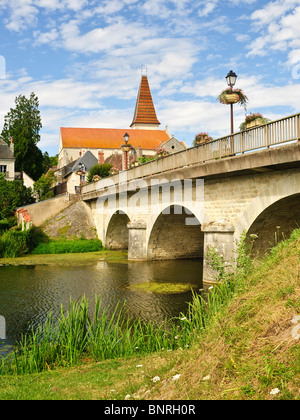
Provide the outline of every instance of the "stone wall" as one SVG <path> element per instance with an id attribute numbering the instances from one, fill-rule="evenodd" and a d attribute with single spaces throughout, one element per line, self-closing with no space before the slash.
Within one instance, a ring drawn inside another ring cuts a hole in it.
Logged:
<path id="1" fill-rule="evenodd" d="M 112 250 L 117 250 L 128 249 L 128 230 L 127 226 L 129 219 L 126 214 L 114 214 L 111 219 L 108 226 L 105 244 L 106 247 Z"/>
<path id="2" fill-rule="evenodd" d="M 291 232 L 295 229 L 300 227 L 300 194 L 280 200 L 268 208 L 260 214 L 248 231 L 248 235 L 257 235 L 257 239 L 254 240 L 253 247 L 254 256 L 261 256 L 278 242 L 289 237 Z"/>
<path id="3" fill-rule="evenodd" d="M 74 196 L 70 196 L 69 194 L 64 194 L 54 198 L 49 199 L 33 204 L 21 207 L 26 210 L 27 210 L 31 217 L 32 223 L 35 226 L 39 226 L 43 224 L 46 220 L 54 216 L 69 206 L 74 200 L 78 200 L 78 197 Z"/>
<path id="4" fill-rule="evenodd" d="M 154 225 L 150 237 L 148 247 L 148 259 L 172 259 L 195 258 L 203 258 L 204 236 L 199 225 L 193 226 L 188 226 L 185 224 L 186 216 L 184 212 L 181 214 L 174 214 L 174 210 L 169 214 L 161 214 Z"/>

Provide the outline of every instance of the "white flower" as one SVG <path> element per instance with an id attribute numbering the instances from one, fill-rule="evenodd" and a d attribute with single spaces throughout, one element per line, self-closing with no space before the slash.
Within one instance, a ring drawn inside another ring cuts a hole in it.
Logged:
<path id="1" fill-rule="evenodd" d="M 275 395 L 281 392 L 280 391 L 278 388 L 274 388 L 276 389 L 272 389 L 270 392 L 271 395 Z"/>
<path id="2" fill-rule="evenodd" d="M 177 374 L 173 376 L 172 379 L 174 381 L 179 379 L 181 375 L 179 374 Z"/>
<path id="3" fill-rule="evenodd" d="M 125 400 L 129 400 L 130 398 L 130 394 L 128 394 L 125 396 Z"/>
<path id="4" fill-rule="evenodd" d="M 160 381 L 160 377 L 159 376 L 155 376 L 155 377 L 151 379 L 153 380 L 151 381 L 156 382 Z"/>
<path id="5" fill-rule="evenodd" d="M 185 317 L 179 319 L 183 320 L 187 320 L 187 318 Z"/>
<path id="6" fill-rule="evenodd" d="M 206 375 L 208 376 L 203 377 L 203 381 L 209 380 L 210 379 L 210 375 Z"/>
<path id="7" fill-rule="evenodd" d="M 144 366 L 141 364 L 139 365 L 135 366 L 138 368 Z"/>

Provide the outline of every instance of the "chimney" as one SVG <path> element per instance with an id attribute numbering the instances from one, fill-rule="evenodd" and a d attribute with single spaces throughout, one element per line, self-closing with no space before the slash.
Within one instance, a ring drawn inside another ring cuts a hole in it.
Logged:
<path id="1" fill-rule="evenodd" d="M 99 164 L 103 164 L 104 162 L 104 154 L 103 150 L 102 150 L 98 152 L 98 162 Z"/>
<path id="2" fill-rule="evenodd" d="M 138 146 L 137 154 L 137 158 L 142 157 L 143 154 L 141 146 Z"/>
<path id="3" fill-rule="evenodd" d="M 10 149 L 14 155 L 14 147 L 13 138 L 11 138 Z"/>

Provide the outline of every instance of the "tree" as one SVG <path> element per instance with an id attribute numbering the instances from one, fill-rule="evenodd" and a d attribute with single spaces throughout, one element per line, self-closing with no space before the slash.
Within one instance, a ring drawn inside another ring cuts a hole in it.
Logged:
<path id="1" fill-rule="evenodd" d="M 4 174 L 0 174 L 0 220 L 12 217 L 15 213 L 16 208 L 20 207 L 24 205 L 33 203 L 35 201 L 32 195 L 32 190 L 25 187 L 22 181 L 7 181 Z"/>
<path id="2" fill-rule="evenodd" d="M 7 115 L 4 118 L 4 125 L 1 136 L 9 146 L 11 138 L 13 137 L 15 158 L 15 167 L 18 172 L 24 171 L 35 180 L 39 178 L 43 172 L 43 155 L 37 144 L 40 140 L 40 136 L 39 132 L 42 127 L 40 112 L 38 108 L 39 104 L 37 96 L 32 92 L 28 100 L 24 95 L 19 95 L 15 100 L 15 108 L 11 108 Z"/>
<path id="3" fill-rule="evenodd" d="M 97 164 L 90 168 L 87 178 L 87 182 L 89 183 L 93 181 L 93 177 L 96 175 L 100 176 L 100 178 L 104 178 L 108 176 L 109 176 L 112 165 L 110 163 L 106 163 L 102 164 Z"/>
<path id="4" fill-rule="evenodd" d="M 50 171 L 46 174 L 42 174 L 40 178 L 34 184 L 34 193 L 40 201 L 40 200 L 44 200 L 50 198 L 51 198 L 55 195 L 51 189 L 53 183 L 57 180 L 55 175 L 53 171 Z"/>
<path id="5" fill-rule="evenodd" d="M 48 152 L 45 152 L 43 155 L 43 163 L 44 173 L 45 173 L 51 168 L 58 165 L 58 155 L 52 156 L 54 157 L 49 156 Z"/>

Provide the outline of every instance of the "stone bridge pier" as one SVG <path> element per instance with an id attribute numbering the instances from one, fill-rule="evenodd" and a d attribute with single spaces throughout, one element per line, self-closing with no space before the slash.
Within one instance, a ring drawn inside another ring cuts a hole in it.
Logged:
<path id="1" fill-rule="evenodd" d="M 193 258 L 204 259 L 203 281 L 210 281 L 214 280 L 214 274 L 206 262 L 206 252 L 212 245 L 229 263 L 234 258 L 236 245 L 243 232 L 259 236 L 254 243 L 254 251 L 257 256 L 261 255 L 273 245 L 278 238 L 288 237 L 291 231 L 300 226 L 300 144 L 289 147 L 220 160 L 200 165 L 163 173 L 154 176 L 136 179 L 132 185 L 129 180 L 122 182 L 118 176 L 110 177 L 108 181 L 100 180 L 95 191 L 86 190 L 83 199 L 88 202 L 92 210 L 99 237 L 108 249 L 128 249 L 128 260 L 189 259 Z"/>

